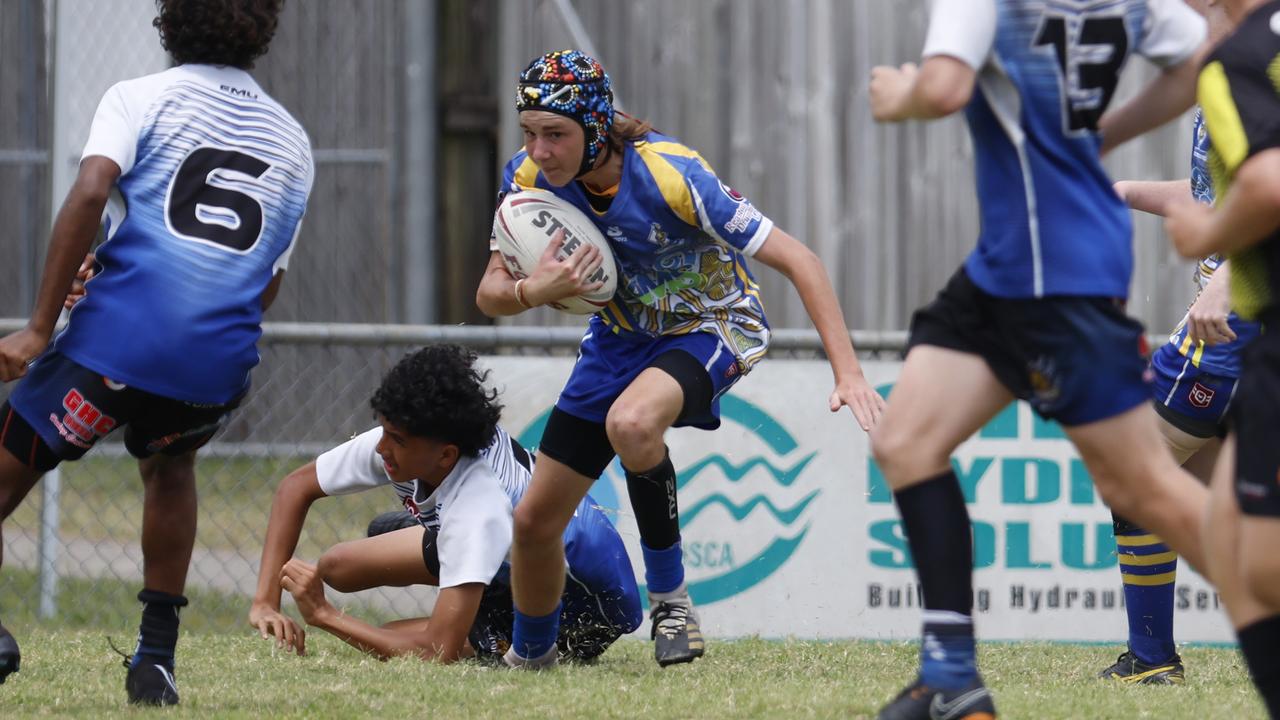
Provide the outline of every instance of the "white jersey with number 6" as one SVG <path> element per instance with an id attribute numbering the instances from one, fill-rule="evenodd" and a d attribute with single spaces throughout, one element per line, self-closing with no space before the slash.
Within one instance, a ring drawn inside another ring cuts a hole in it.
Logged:
<path id="1" fill-rule="evenodd" d="M 80 364 L 115 380 L 159 395 L 193 403 L 226 403 L 245 391 L 250 371 L 259 360 L 256 348 L 262 315 L 261 296 L 276 273 L 285 269 L 306 208 L 314 174 L 309 140 L 301 125 L 242 69 L 184 64 L 166 71 L 116 84 L 101 98 L 82 157 L 101 156 L 116 162 L 121 171 L 106 212 L 106 240 L 96 253 L 101 272 L 88 283 L 86 298 L 73 309 L 69 327 L 58 337 L 56 348 Z"/>

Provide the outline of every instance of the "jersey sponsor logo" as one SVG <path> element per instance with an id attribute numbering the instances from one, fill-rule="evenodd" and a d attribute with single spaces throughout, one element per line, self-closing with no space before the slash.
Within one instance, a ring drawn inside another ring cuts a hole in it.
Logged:
<path id="1" fill-rule="evenodd" d="M 62 438 L 76 447 L 89 448 L 97 439 L 110 433 L 116 427 L 116 420 L 100 410 L 83 395 L 78 389 L 72 388 L 65 395 L 62 402 L 63 409 L 66 411 L 60 419 L 57 413 L 50 413 L 50 420 Z"/>
<path id="2" fill-rule="evenodd" d="M 732 598 L 768 580 L 784 568 L 807 537 L 817 498 L 822 494 L 818 478 L 807 471 L 818 453 L 806 447 L 779 421 L 762 408 L 730 394 L 721 398 L 721 419 L 743 431 L 744 440 L 731 457 L 713 451 L 701 457 L 688 457 L 689 464 L 677 468 L 680 528 L 688 589 L 695 603 L 707 604 Z M 588 492 L 615 524 L 621 513 L 620 498 L 626 497 L 626 478 L 620 463 L 616 459 Z M 520 443 L 530 447 L 538 442 L 549 416 L 549 409 L 520 433 Z"/>
<path id="3" fill-rule="evenodd" d="M 259 95 L 252 91 L 224 84 L 223 84 L 218 87 L 223 91 L 235 96 L 245 98 L 257 100 Z"/>
<path id="4" fill-rule="evenodd" d="M 763 216 L 751 203 L 744 200 L 737 207 L 732 217 L 724 226 L 725 231 L 729 233 L 739 233 L 744 231 L 754 222 L 761 220 Z"/>
<path id="5" fill-rule="evenodd" d="M 1212 403 L 1216 391 L 1203 385 L 1196 381 L 1188 392 L 1188 401 L 1192 406 L 1203 409 L 1210 407 Z"/>

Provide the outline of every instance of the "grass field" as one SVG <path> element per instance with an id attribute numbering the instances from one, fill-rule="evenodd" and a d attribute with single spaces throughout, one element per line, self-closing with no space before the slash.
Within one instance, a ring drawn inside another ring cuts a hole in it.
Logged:
<path id="1" fill-rule="evenodd" d="M 231 550 L 255 558 L 260 554 L 270 508 L 278 482 L 293 469 L 309 461 L 312 457 L 219 458 L 201 457 L 197 466 L 198 488 L 200 496 L 197 548 Z M 132 458 L 92 455 L 81 461 L 63 465 L 60 528 L 65 536 L 90 540 L 138 543 L 143 495 L 136 462 Z M 314 558 L 334 543 L 363 536 L 368 521 L 379 512 L 395 509 L 398 503 L 391 489 L 384 489 L 316 502 L 311 511 L 298 548 L 301 556 Z M 34 533 L 39 526 L 39 486 L 5 525 Z"/>
<path id="2" fill-rule="evenodd" d="M 0 689 L 0 717 L 136 717 L 149 712 L 171 717 L 225 717 L 634 718 L 826 718 L 869 717 L 896 692 L 915 667 L 916 645 L 897 643 L 740 640 L 713 642 L 707 657 L 689 666 L 661 669 L 652 661 L 649 643 L 623 640 L 592 666 L 571 666 L 540 674 L 518 673 L 467 663 L 444 668 L 405 658 L 384 663 L 369 659 L 322 633 L 309 635 L 309 655 L 300 658 L 275 652 L 271 644 L 250 635 L 187 634 L 181 642 L 178 677 L 184 703 L 166 711 L 130 709 L 124 704 L 123 671 L 100 630 L 53 630 L 34 626 L 15 629 L 24 647 L 24 669 Z M 980 649 L 981 660 L 1003 718 L 1264 718 L 1234 650 L 1186 648 L 1189 682 L 1183 687 L 1123 687 L 1092 680 L 1092 673 L 1112 659 L 1111 648 L 1037 644 L 987 644 Z"/>

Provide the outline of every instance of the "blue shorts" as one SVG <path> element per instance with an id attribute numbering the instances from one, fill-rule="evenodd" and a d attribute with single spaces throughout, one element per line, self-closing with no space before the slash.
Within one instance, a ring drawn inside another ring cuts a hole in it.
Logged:
<path id="1" fill-rule="evenodd" d="M 912 317 L 909 346 L 932 345 L 983 357 L 997 379 L 1015 396 L 1029 402 L 1039 415 L 1073 427 L 1113 417 L 1149 401 L 1150 393 L 1143 375 L 1146 371 L 1145 340 L 1141 324 L 1125 315 L 1121 304 L 1112 298 L 1063 296 L 1018 299 L 1002 298 L 989 294 L 972 282 L 963 268 L 956 273 L 933 302 L 917 311 Z"/>
<path id="2" fill-rule="evenodd" d="M 48 471 L 61 460 L 78 460 L 98 441 L 118 427 L 125 426 L 125 447 L 135 458 L 146 458 L 156 454 L 180 455 L 204 446 L 223 425 L 244 395 L 226 404 L 197 404 L 160 396 L 122 384 L 82 366 L 56 350 L 49 350 L 38 359 L 13 391 L 4 407 L 0 442 L 20 459 L 35 469 Z M 45 448 L 38 448 L 34 441 L 37 436 Z M 31 459 L 37 457 L 43 458 L 38 464 Z"/>
<path id="3" fill-rule="evenodd" d="M 1227 415 L 1238 386 L 1238 378 L 1209 373 L 1194 365 L 1189 357 L 1180 354 L 1172 344 L 1164 344 L 1153 353 L 1150 364 L 1153 375 L 1152 398 L 1157 413 L 1173 426 L 1196 437 L 1210 438 L 1225 435 Z"/>
<path id="4" fill-rule="evenodd" d="M 720 426 L 719 399 L 741 376 L 739 365 L 734 354 L 715 333 L 698 331 L 689 334 L 654 337 L 632 333 L 622 334 L 612 332 L 603 322 L 594 316 L 581 343 L 576 364 L 556 404 L 564 412 L 590 422 L 603 423 L 613 403 L 634 380 L 661 357 L 672 351 L 681 351 L 692 357 L 707 372 L 709 402 L 686 406 L 674 425 L 714 429 Z M 686 401 L 689 397 L 689 387 L 684 378 L 676 377 L 686 391 Z"/>

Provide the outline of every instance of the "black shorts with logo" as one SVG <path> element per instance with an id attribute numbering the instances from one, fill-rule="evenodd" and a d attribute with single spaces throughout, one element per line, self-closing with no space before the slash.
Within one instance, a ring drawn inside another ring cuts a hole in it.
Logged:
<path id="1" fill-rule="evenodd" d="M 1017 299 L 996 297 L 979 288 L 961 267 L 935 299 L 912 316 L 909 346 L 932 345 L 983 357 L 995 376 L 1014 396 L 1028 401 L 1041 417 L 1057 420 L 1067 426 L 1076 426 L 1110 418 L 1149 401 L 1151 395 L 1146 382 L 1145 338 L 1141 324 L 1126 315 L 1120 302 L 1112 298 L 1063 296 Z"/>
<path id="2" fill-rule="evenodd" d="M 1236 436 L 1236 493 L 1242 514 L 1280 518 L 1280 337 L 1265 333 L 1244 350 L 1238 388 L 1230 413 L 1231 427 Z"/>
<path id="3" fill-rule="evenodd" d="M 222 426 L 244 395 L 226 404 L 196 404 L 168 398 L 124 385 L 82 366 L 53 349 L 40 356 L 0 409 L 0 444 L 22 462 L 35 470 L 48 471 L 62 461 L 80 459 L 96 442 L 121 426 L 125 427 L 125 446 L 130 454 L 140 459 L 157 454 L 177 456 L 205 445 Z"/>

